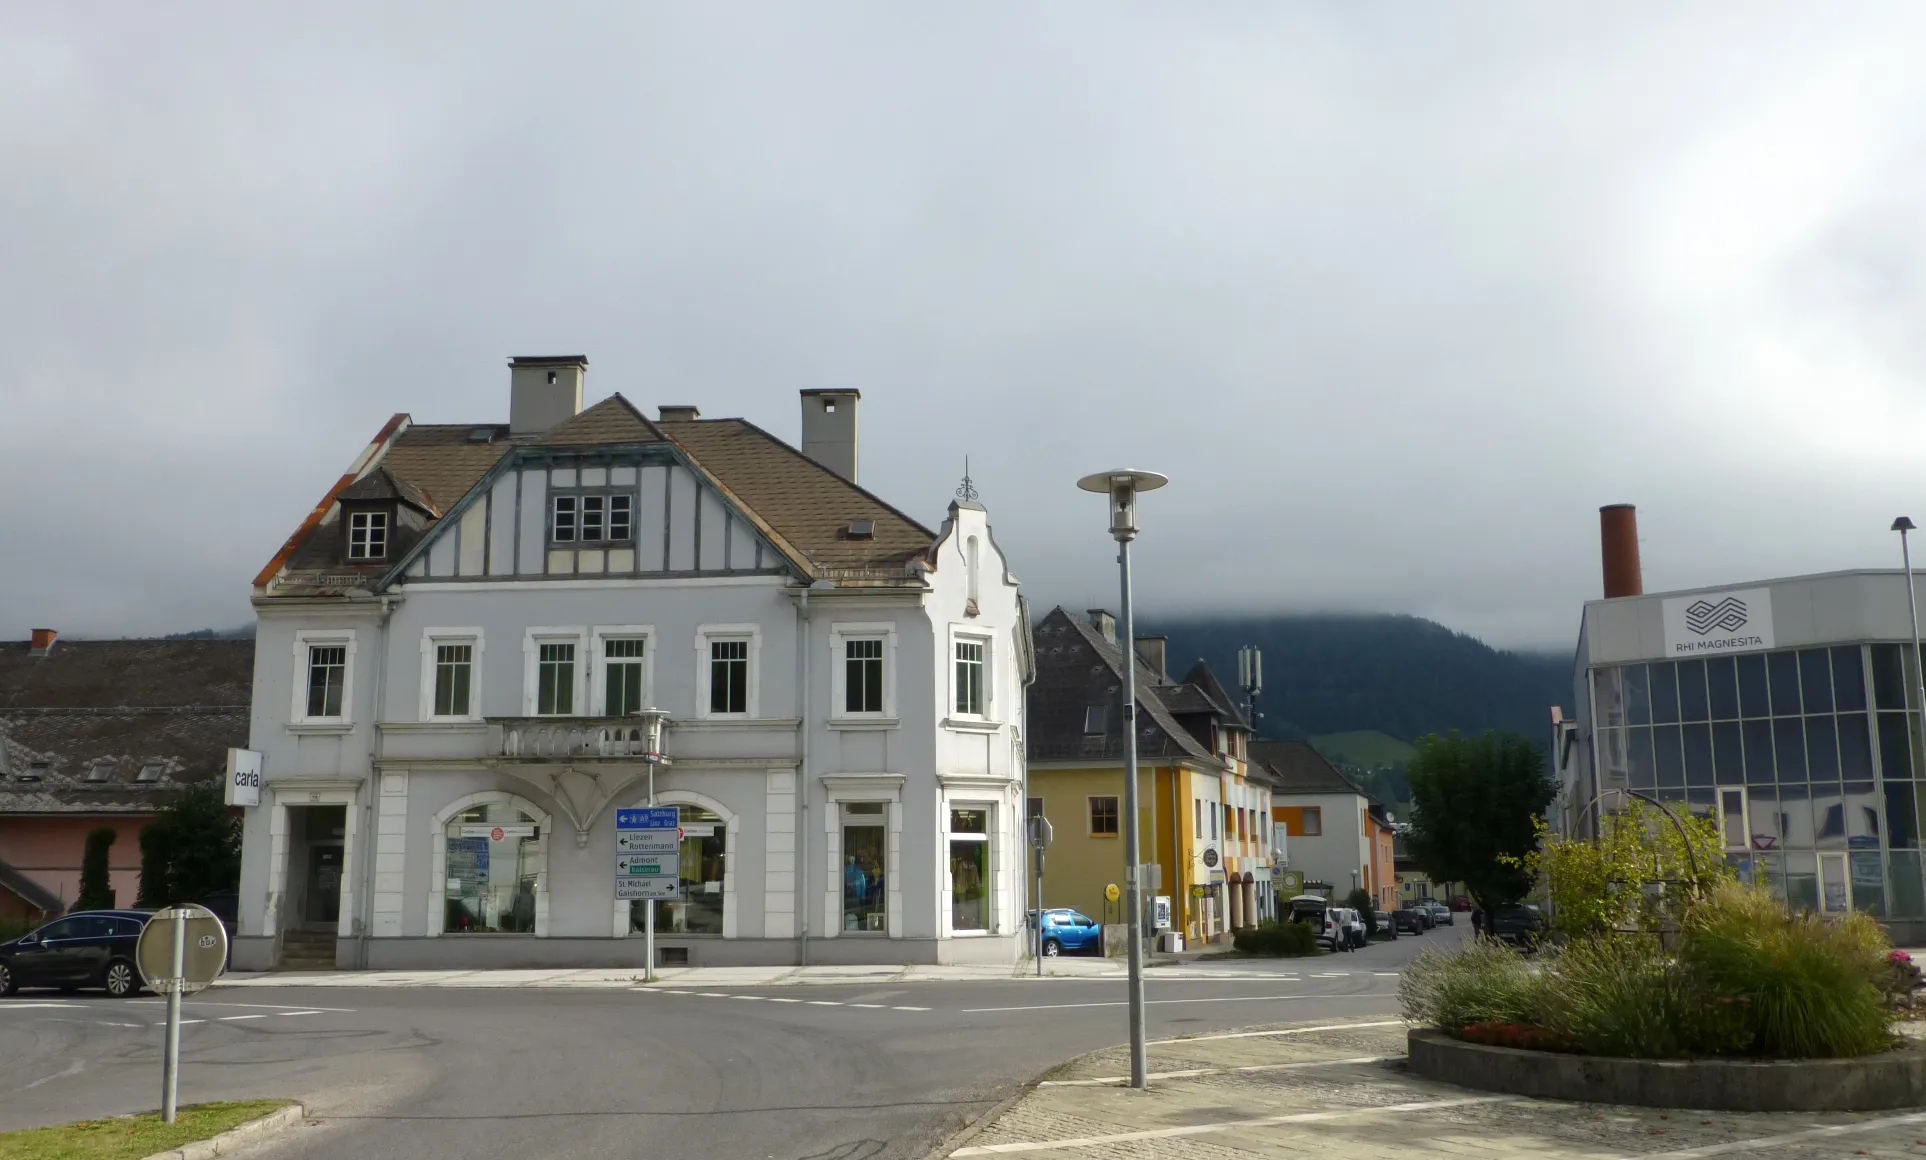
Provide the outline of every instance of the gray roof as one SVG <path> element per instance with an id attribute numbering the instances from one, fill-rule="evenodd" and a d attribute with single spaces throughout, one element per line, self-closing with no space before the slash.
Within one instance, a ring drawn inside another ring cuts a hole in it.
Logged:
<path id="1" fill-rule="evenodd" d="M 1368 798 L 1367 794 L 1352 782 L 1307 741 L 1253 741 L 1250 747 L 1252 759 L 1263 764 L 1271 771 L 1277 793 L 1349 793 Z"/>
<path id="2" fill-rule="evenodd" d="M 227 749 L 248 744 L 254 645 L 253 640 L 183 640 L 57 641 L 49 656 L 31 657 L 26 642 L 0 643 L 0 813 L 150 813 L 162 806 L 170 789 L 223 776 Z M 140 782 L 142 769 L 155 766 L 159 777 Z"/>
<path id="3" fill-rule="evenodd" d="M 32 908 L 47 914 L 58 914 L 66 909 L 66 903 L 58 895 L 44 887 L 5 861 L 0 861 L 0 889 L 12 894 Z"/>
<path id="4" fill-rule="evenodd" d="M 1123 734 L 1117 712 L 1125 662 L 1123 653 L 1088 624 L 1057 606 L 1035 627 L 1036 681 L 1029 687 L 1027 706 L 1028 756 L 1033 761 L 1088 759 L 1121 762 L 1123 754 Z M 1162 694 L 1169 686 L 1132 654 L 1138 685 L 1139 724 L 1138 753 L 1145 762 L 1187 760 L 1219 769 L 1224 765 L 1188 732 L 1165 706 Z M 1088 708 L 1106 706 L 1101 734 L 1085 734 Z"/>

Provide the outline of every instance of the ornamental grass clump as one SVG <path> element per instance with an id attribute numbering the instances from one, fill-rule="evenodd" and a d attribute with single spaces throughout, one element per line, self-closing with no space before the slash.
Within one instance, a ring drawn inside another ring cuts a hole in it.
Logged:
<path id="1" fill-rule="evenodd" d="M 1406 1021 L 1460 1035 L 1465 1028 L 1484 1024 L 1542 1027 L 1543 975 L 1529 960 L 1498 944 L 1480 939 L 1455 952 L 1427 950 L 1420 953 L 1406 969 L 1399 982 L 1399 997 Z"/>

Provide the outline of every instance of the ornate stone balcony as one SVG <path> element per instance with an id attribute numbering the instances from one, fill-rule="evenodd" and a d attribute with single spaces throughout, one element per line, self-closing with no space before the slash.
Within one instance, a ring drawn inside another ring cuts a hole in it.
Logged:
<path id="1" fill-rule="evenodd" d="M 497 718 L 490 722 L 501 730 L 499 756 L 502 760 L 539 762 L 604 760 L 626 762 L 641 762 L 646 752 L 646 731 L 640 721 L 631 717 L 588 718 L 584 717 L 537 717 L 533 718 Z"/>

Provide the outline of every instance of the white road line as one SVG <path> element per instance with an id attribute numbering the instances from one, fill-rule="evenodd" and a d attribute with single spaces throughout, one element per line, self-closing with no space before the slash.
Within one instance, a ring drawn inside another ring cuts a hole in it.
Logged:
<path id="1" fill-rule="evenodd" d="M 896 1006 L 891 1009 L 906 1011 L 911 1011 L 924 1012 L 932 1010 L 931 1008 L 918 1006 Z"/>
<path id="2" fill-rule="evenodd" d="M 1187 1043 L 1220 1040 L 1292 1035 L 1324 1031 L 1403 1026 L 1404 1020 L 1385 1020 L 1276 1030 L 1179 1037 L 1149 1041 L 1149 1045 Z"/>
<path id="3" fill-rule="evenodd" d="M 1190 1078 L 1210 1075 L 1282 1070 L 1301 1070 L 1335 1066 L 1368 1064 L 1403 1058 L 1403 1056 L 1371 1056 L 1277 1064 L 1251 1065 L 1223 1068 L 1202 1068 L 1150 1073 L 1148 1079 Z M 1066 1081 L 1041 1081 L 1039 1087 L 1071 1086 L 1115 1086 L 1129 1083 L 1130 1076 L 1111 1076 L 1098 1078 Z"/>
<path id="4" fill-rule="evenodd" d="M 1287 1001 L 1377 998 L 1396 997 L 1389 993 L 1362 993 L 1349 995 L 1296 994 L 1284 995 L 1145 1000 L 1148 1005 L 1245 1002 L 1264 1001 Z M 992 1013 L 1060 1009 L 1119 1007 L 1127 1005 L 1128 1000 L 965 1009 L 963 1013 Z"/>
<path id="5" fill-rule="evenodd" d="M 26 1091 L 56 1080 L 67 1078 L 77 1074 L 83 1070 L 85 1066 L 84 1060 L 76 1059 L 59 1073 L 44 1076 L 25 1085 L 19 1090 Z"/>
<path id="6" fill-rule="evenodd" d="M 322 1010 L 294 1010 L 292 1011 L 285 1010 L 276 1012 L 280 1016 L 303 1016 L 323 1013 Z"/>
<path id="7" fill-rule="evenodd" d="M 845 1004 L 836 1001 L 809 1000 L 805 1002 L 809 1005 L 813 1005 L 833 1007 L 839 1007 Z"/>
<path id="8" fill-rule="evenodd" d="M 1373 972 L 1372 974 L 1376 977 L 1401 977 L 1400 972 Z"/>
<path id="9" fill-rule="evenodd" d="M 64 1009 L 77 1008 L 84 1005 L 77 1003 L 52 1001 L 54 1002 L 10 1002 L 0 1003 L 0 1011 L 13 1010 L 40 1009 Z"/>
<path id="10" fill-rule="evenodd" d="M 799 1004 L 805 1001 L 800 999 L 781 997 L 768 997 L 768 1001 L 773 1002 L 795 1004 Z"/>
<path id="11" fill-rule="evenodd" d="M 194 1009 L 213 1007 L 221 1007 L 241 1009 L 258 1009 L 284 1011 L 290 1007 L 286 1004 L 266 1004 L 215 1002 L 205 1002 L 187 999 L 186 1004 Z M 130 1005 L 146 1005 L 165 1006 L 165 1000 L 154 999 L 130 1000 Z M 353 1013 L 358 1009 L 326 1008 L 301 1009 L 322 1012 Z"/>
<path id="12" fill-rule="evenodd" d="M 737 1000 L 750 1001 L 762 1001 L 765 997 L 758 995 L 734 995 L 726 997 Z"/>
<path id="13" fill-rule="evenodd" d="M 262 1019 L 268 1017 L 264 1014 L 244 1014 L 235 1016 L 219 1017 L 218 1021 L 236 1021 Z"/>
<path id="14" fill-rule="evenodd" d="M 1022 1142 L 966 1147 L 949 1154 L 954 1158 L 1094 1147 L 1110 1144 L 1208 1134 L 1242 1128 L 1314 1122 L 1389 1113 L 1406 1113 L 1483 1104 L 1525 1102 L 1513 1097 L 1487 1096 L 1302 1113 L 1141 1131 L 1103 1136 L 1046 1141 Z M 1648 1155 L 1640 1160 L 1659 1160 Z"/>
<path id="15" fill-rule="evenodd" d="M 1926 1121 L 1926 1113 L 1913 1113 L 1845 1124 L 1826 1126 L 1792 1133 L 1654 1154 L 1643 1154 L 1635 1160 L 1691 1160 L 1789 1145 L 1811 1140 L 1894 1127 Z"/>
<path id="16" fill-rule="evenodd" d="M 856 1003 L 852 1002 L 845 1005 L 854 1008 L 877 1009 L 886 1009 L 888 1005 L 868 1003 Z"/>
<path id="17" fill-rule="evenodd" d="M 732 997 L 726 993 L 710 992 L 700 992 L 695 994 L 699 997 L 727 998 Z"/>

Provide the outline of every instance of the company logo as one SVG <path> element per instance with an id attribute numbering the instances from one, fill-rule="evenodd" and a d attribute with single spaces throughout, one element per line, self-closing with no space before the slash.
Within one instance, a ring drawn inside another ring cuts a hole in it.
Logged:
<path id="1" fill-rule="evenodd" d="M 1715 630 L 1731 633 L 1745 627 L 1748 622 L 1748 612 L 1746 604 L 1737 598 L 1729 596 L 1715 603 L 1699 599 L 1685 609 L 1685 626 L 1696 635 L 1703 636 Z"/>

